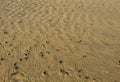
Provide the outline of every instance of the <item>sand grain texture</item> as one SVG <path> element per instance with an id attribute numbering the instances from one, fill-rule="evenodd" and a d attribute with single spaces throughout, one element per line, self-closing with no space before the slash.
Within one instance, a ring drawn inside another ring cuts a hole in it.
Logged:
<path id="1" fill-rule="evenodd" d="M 120 82 L 120 0 L 0 0 L 0 82 Z"/>

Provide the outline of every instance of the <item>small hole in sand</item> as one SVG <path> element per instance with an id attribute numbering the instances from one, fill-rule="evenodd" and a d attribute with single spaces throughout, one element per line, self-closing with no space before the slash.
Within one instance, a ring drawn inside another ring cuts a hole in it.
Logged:
<path id="1" fill-rule="evenodd" d="M 11 55 L 9 52 L 7 55 Z"/>
<path id="2" fill-rule="evenodd" d="M 7 31 L 3 31 L 5 32 L 3 33 L 7 35 L 9 33 Z"/>
<path id="3" fill-rule="evenodd" d="M 85 55 L 81 57 L 85 58 L 88 56 Z"/>
<path id="4" fill-rule="evenodd" d="M 19 60 L 20 61 L 22 61 L 21 57 Z"/>
<path id="5" fill-rule="evenodd" d="M 45 45 L 42 46 L 45 47 Z"/>
<path id="6" fill-rule="evenodd" d="M 83 71 L 84 70 L 80 69 L 78 71 L 79 73 Z"/>
<path id="7" fill-rule="evenodd" d="M 80 78 L 81 78 L 81 75 L 77 76 Z"/>
<path id="8" fill-rule="evenodd" d="M 25 60 L 29 60 L 28 59 L 27 55 L 26 57 L 24 57 Z"/>
<path id="9" fill-rule="evenodd" d="M 14 22 L 11 22 L 11 24 L 14 24 Z"/>
<path id="10" fill-rule="evenodd" d="M 14 63 L 14 66 L 17 66 L 17 63 Z"/>
<path id="11" fill-rule="evenodd" d="M 17 66 L 14 67 L 16 70 L 20 68 Z"/>
<path id="12" fill-rule="evenodd" d="M 43 74 L 46 75 L 47 75 L 47 71 L 44 71 Z"/>
<path id="13" fill-rule="evenodd" d="M 93 80 L 96 80 L 94 77 Z"/>
<path id="14" fill-rule="evenodd" d="M 20 20 L 18 23 L 22 23 L 24 22 Z"/>
<path id="15" fill-rule="evenodd" d="M 61 60 L 58 62 L 61 64 L 64 62 Z"/>
<path id="16" fill-rule="evenodd" d="M 120 59 L 118 63 L 119 63 L 120 66 Z"/>
<path id="17" fill-rule="evenodd" d="M 41 57 L 45 56 L 44 55 L 44 53 L 42 52 L 40 52 Z"/>
<path id="18" fill-rule="evenodd" d="M 8 42 L 9 41 L 5 41 L 6 45 Z"/>
<path id="19" fill-rule="evenodd" d="M 26 56 L 28 56 L 28 53 L 23 54 Z"/>
<path id="20" fill-rule="evenodd" d="M 87 76 L 85 76 L 85 79 L 89 79 L 89 77 Z"/>
<path id="21" fill-rule="evenodd" d="M 56 49 L 56 51 L 61 51 L 58 49 Z"/>
<path id="22" fill-rule="evenodd" d="M 5 60 L 5 58 L 1 58 L 0 60 L 3 61 Z"/>

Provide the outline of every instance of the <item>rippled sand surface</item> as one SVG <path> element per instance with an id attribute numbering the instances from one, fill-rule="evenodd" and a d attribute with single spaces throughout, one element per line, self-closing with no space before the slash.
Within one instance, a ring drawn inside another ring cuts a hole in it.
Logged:
<path id="1" fill-rule="evenodd" d="M 0 0 L 0 82 L 120 82 L 120 0 Z"/>

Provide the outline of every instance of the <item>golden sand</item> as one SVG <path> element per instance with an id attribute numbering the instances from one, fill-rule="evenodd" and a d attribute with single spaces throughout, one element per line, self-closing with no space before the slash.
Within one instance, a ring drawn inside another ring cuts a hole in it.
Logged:
<path id="1" fill-rule="evenodd" d="M 120 0 L 0 0 L 0 82 L 120 82 Z"/>

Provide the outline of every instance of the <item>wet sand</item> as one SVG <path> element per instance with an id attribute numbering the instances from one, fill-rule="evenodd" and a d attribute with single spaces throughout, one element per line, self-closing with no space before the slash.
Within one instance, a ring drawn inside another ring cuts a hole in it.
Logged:
<path id="1" fill-rule="evenodd" d="M 120 82 L 120 0 L 0 0 L 0 82 Z"/>

